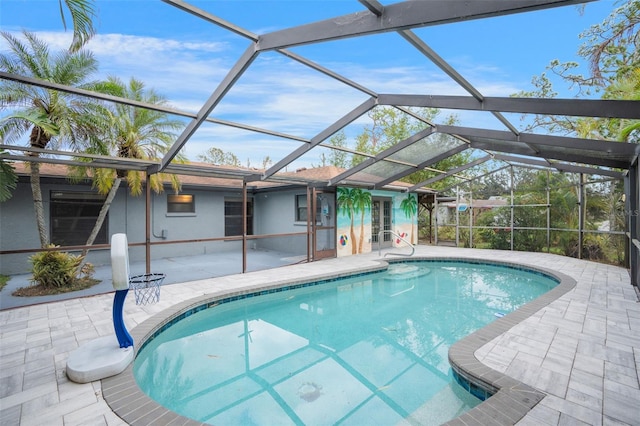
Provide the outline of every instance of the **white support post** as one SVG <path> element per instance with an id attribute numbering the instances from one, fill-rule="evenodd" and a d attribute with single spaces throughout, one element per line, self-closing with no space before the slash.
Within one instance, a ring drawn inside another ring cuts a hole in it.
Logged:
<path id="1" fill-rule="evenodd" d="M 510 168 L 510 178 L 511 176 L 510 183 L 511 203 L 510 226 L 510 247 L 513 252 L 514 248 L 514 174 L 513 165 Z"/>

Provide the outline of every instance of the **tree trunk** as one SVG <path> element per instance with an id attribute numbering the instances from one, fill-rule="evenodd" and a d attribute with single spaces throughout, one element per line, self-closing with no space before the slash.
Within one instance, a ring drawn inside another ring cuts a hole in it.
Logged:
<path id="1" fill-rule="evenodd" d="M 411 231 L 410 240 L 411 244 L 416 244 L 416 242 L 414 242 L 414 230 L 413 213 L 410 218 L 411 222 Z"/>
<path id="2" fill-rule="evenodd" d="M 351 214 L 350 235 L 352 243 L 352 254 L 357 254 L 357 247 L 355 235 L 354 226 L 354 213 L 352 209 Z"/>
<path id="3" fill-rule="evenodd" d="M 44 211 L 41 187 L 40 182 L 39 163 L 35 162 L 30 162 L 30 177 L 36 220 L 41 246 L 43 249 L 49 245 L 49 236 L 44 217 Z"/>
<path id="4" fill-rule="evenodd" d="M 358 253 L 362 253 L 363 251 L 364 230 L 364 207 L 361 214 L 360 231 L 359 241 L 358 248 Z"/>
<path id="5" fill-rule="evenodd" d="M 90 247 L 94 242 L 97 235 L 102 226 L 114 198 L 121 184 L 122 178 L 118 177 L 117 176 L 108 194 L 96 220 L 96 222 L 89 236 L 85 245 Z M 89 248 L 85 248 L 82 253 L 82 257 L 85 258 L 89 251 Z"/>

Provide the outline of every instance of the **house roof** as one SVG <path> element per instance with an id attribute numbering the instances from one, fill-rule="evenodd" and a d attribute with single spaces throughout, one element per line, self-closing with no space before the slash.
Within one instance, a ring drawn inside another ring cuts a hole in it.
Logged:
<path id="1" fill-rule="evenodd" d="M 638 161 L 640 145 L 610 141 L 520 132 L 509 119 L 508 114 L 540 114 L 562 116 L 640 119 L 640 101 L 614 100 L 526 98 L 486 96 L 426 43 L 418 31 L 424 27 L 441 26 L 455 22 L 500 17 L 587 2 L 589 0 L 522 0 L 507 2 L 497 0 L 477 1 L 454 0 L 426 2 L 406 1 L 384 5 L 375 0 L 359 0 L 361 11 L 261 34 L 253 33 L 183 1 L 166 3 L 237 36 L 244 37 L 251 47 L 237 53 L 237 61 L 203 105 L 198 114 L 87 91 L 1 71 L 0 78 L 142 108 L 166 112 L 190 120 L 161 161 L 143 161 L 82 154 L 100 167 L 127 168 L 154 173 L 161 171 L 212 179 L 216 183 L 218 178 L 241 179 L 255 186 L 283 184 L 312 182 L 319 185 L 345 185 L 375 188 L 394 188 L 398 180 L 424 170 L 430 170 L 439 161 L 461 152 L 470 152 L 473 160 L 467 165 L 439 171 L 442 177 L 465 179 L 471 171 L 483 167 L 496 170 L 507 165 L 530 165 L 564 171 L 596 174 L 619 178 Z M 252 67 L 258 57 L 267 54 L 283 55 L 288 59 L 361 94 L 362 102 L 313 137 L 305 138 L 280 131 L 214 118 L 212 113 L 246 71 Z M 299 46 L 313 45 L 332 53 L 333 42 L 346 39 L 375 43 L 375 36 L 395 32 L 400 42 L 451 78 L 457 87 L 449 94 L 425 93 L 423 88 L 405 88 L 408 93 L 385 93 L 379 92 L 291 51 Z M 330 137 L 379 106 L 387 106 L 419 119 L 408 107 L 425 107 L 483 113 L 491 116 L 489 121 L 500 123 L 502 130 L 479 127 L 452 126 L 425 122 L 425 128 L 375 155 L 335 146 L 328 142 Z M 175 164 L 173 160 L 204 122 L 227 126 L 298 143 L 289 153 L 265 170 Z M 344 171 L 311 169 L 296 174 L 282 171 L 315 148 L 337 150 L 366 158 L 361 163 Z M 80 154 L 3 145 L 0 158 L 26 161 L 34 158 L 20 153 L 28 151 L 55 155 L 36 160 L 70 164 Z M 408 187 L 413 192 L 430 190 L 433 179 Z M 553 57 L 553 46 L 549 45 L 549 58 Z M 215 3 L 207 6 L 215 10 Z"/>
<path id="2" fill-rule="evenodd" d="M 249 169 L 240 167 L 224 166 L 216 166 L 204 163 L 199 163 L 194 166 L 199 167 L 204 173 L 196 175 L 183 174 L 178 177 L 183 186 L 194 186 L 214 188 L 242 189 L 243 182 L 242 178 L 228 176 L 220 177 L 213 175 L 222 168 L 230 172 L 243 173 L 247 172 L 254 173 L 258 169 Z M 313 168 L 305 168 L 290 172 L 280 173 L 280 181 L 254 181 L 248 187 L 255 189 L 263 189 L 287 186 L 293 184 L 303 185 L 316 182 L 327 182 L 346 170 L 333 166 L 325 166 Z M 44 178 L 65 178 L 69 175 L 67 164 L 40 163 L 40 175 Z M 16 162 L 14 165 L 17 175 L 29 175 L 28 163 Z M 409 188 L 410 184 L 403 182 L 393 182 L 396 190 Z M 208 168 L 211 172 L 207 173 Z"/>

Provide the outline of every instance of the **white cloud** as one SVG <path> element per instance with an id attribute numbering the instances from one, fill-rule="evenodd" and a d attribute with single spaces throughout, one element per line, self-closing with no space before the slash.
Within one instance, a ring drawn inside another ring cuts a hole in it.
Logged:
<path id="1" fill-rule="evenodd" d="M 215 108 L 211 116 L 310 139 L 367 99 L 368 95 L 276 53 L 261 54 Z M 167 97 L 173 107 L 194 113 L 199 111 L 244 51 L 225 42 L 168 39 L 120 34 L 98 34 L 86 47 L 94 53 L 100 64 L 100 75 L 116 75 L 125 81 L 134 76 Z M 330 64 L 329 68 L 379 93 L 410 93 L 466 95 L 465 91 L 434 66 L 423 63 L 419 66 L 369 66 L 347 62 Z M 212 146 L 235 153 L 244 164 L 247 160 L 258 166 L 266 155 L 277 161 L 293 151 L 300 143 L 233 128 L 205 123 L 186 144 L 184 150 L 192 161 Z M 504 96 L 516 91 L 515 85 L 503 79 L 488 81 L 479 78 L 472 83 L 486 96 Z M 41 32 L 37 35 L 47 42 L 53 51 L 68 48 L 71 38 L 70 34 L 61 32 Z M 459 113 L 463 125 L 472 125 L 486 119 L 466 113 Z M 304 159 L 319 164 L 318 154 L 311 151 Z M 357 127 L 369 121 L 364 116 L 351 126 Z"/>
<path id="2" fill-rule="evenodd" d="M 264 61 L 257 60 L 229 92 L 213 112 L 211 116 L 310 139 L 367 99 L 367 95 L 308 68 L 279 59 L 270 58 Z M 266 155 L 277 161 L 292 152 L 300 143 L 245 131 L 218 126 L 204 130 L 205 124 L 186 145 L 189 158 L 194 158 L 212 146 L 235 153 L 244 165 L 248 159 L 252 165 L 259 165 Z M 416 67 L 368 68 L 351 64 L 340 64 L 348 73 L 354 81 L 383 93 L 468 94 L 447 77 L 437 72 L 426 73 Z M 474 127 L 490 126 L 500 128 L 495 118 L 488 113 L 478 114 L 456 111 L 446 111 L 441 115 L 456 114 L 460 117 L 461 124 Z M 488 82 L 477 88 L 488 96 L 502 95 L 513 92 L 513 86 L 507 83 Z M 320 163 L 319 150 L 313 150 L 298 161 L 291 164 L 290 169 Z M 191 110 L 198 110 L 202 104 L 193 99 L 177 101 L 180 107 Z M 366 116 L 354 122 L 354 127 L 370 122 Z M 202 87 L 202 80 L 193 84 Z M 207 98 L 213 90 L 206 92 Z"/>

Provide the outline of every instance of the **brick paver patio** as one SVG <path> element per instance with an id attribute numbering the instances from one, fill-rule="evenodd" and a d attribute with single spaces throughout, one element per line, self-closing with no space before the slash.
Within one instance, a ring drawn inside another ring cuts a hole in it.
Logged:
<path id="1" fill-rule="evenodd" d="M 518 424 L 529 425 L 587 424 L 591 425 L 640 424 L 640 304 L 626 269 L 549 254 L 418 246 L 415 256 L 466 257 L 514 262 L 558 271 L 578 281 L 573 289 L 476 351 L 475 357 L 486 365 L 547 394 Z M 105 294 L 0 311 L 0 424 L 5 425 L 114 425 L 126 424 L 110 408 L 102 397 L 100 381 L 77 385 L 66 378 L 65 370 L 68 354 L 84 343 L 101 336 L 113 334 L 111 311 L 113 294 Z M 375 253 L 296 265 L 263 271 L 163 286 L 160 303 L 148 306 L 136 306 L 130 295 L 125 304 L 125 320 L 130 331 L 153 315 L 193 297 L 288 279 L 319 277 L 327 273 L 346 273 L 363 268 L 376 266 L 381 258 Z"/>

